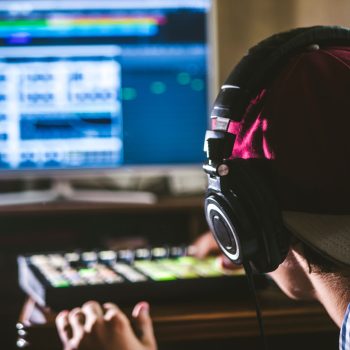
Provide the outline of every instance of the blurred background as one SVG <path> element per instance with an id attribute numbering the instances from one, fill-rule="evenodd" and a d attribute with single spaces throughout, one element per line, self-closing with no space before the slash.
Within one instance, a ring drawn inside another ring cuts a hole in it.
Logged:
<path id="1" fill-rule="evenodd" d="M 286 0 L 282 1 L 274 0 L 248 0 L 244 1 L 236 0 L 217 0 L 217 36 L 218 40 L 219 74 L 219 81 L 223 82 L 226 77 L 234 66 L 248 50 L 252 46 L 261 40 L 275 33 L 297 27 L 311 26 L 316 25 L 331 25 L 350 26 L 350 3 L 346 0 Z"/>

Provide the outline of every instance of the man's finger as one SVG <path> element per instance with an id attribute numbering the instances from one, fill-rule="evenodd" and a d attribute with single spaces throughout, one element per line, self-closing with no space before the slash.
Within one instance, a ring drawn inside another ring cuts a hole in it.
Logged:
<path id="1" fill-rule="evenodd" d="M 68 317 L 69 313 L 69 311 L 65 310 L 63 311 L 62 311 L 57 315 L 56 320 L 55 320 L 58 332 L 63 343 L 65 344 L 72 338 L 73 334 L 72 329 L 69 323 Z"/>
<path id="2" fill-rule="evenodd" d="M 82 311 L 83 311 L 86 318 L 85 325 L 85 327 L 86 331 L 90 332 L 94 325 L 95 325 L 102 322 L 103 318 L 103 312 L 102 308 L 100 304 L 94 301 L 89 301 L 82 306 Z"/>
<path id="3" fill-rule="evenodd" d="M 105 321 L 109 322 L 110 325 L 117 331 L 123 332 L 128 331 L 126 332 L 132 331 L 129 319 L 127 317 L 119 308 L 116 304 L 108 303 L 103 305 L 106 311 L 104 317 Z"/>
<path id="4" fill-rule="evenodd" d="M 139 302 L 134 308 L 132 315 L 134 319 L 139 332 L 139 338 L 141 342 L 145 345 L 155 347 L 156 342 L 154 334 L 153 326 L 149 311 L 150 308 L 148 302 Z"/>
<path id="5" fill-rule="evenodd" d="M 113 303 L 104 303 L 102 306 L 102 307 L 105 312 L 111 309 L 117 309 L 118 311 L 119 307 L 115 304 Z"/>
<path id="6" fill-rule="evenodd" d="M 84 333 L 85 316 L 81 309 L 80 308 L 76 308 L 70 311 L 68 315 L 68 320 L 72 330 L 72 338 L 75 339 L 81 339 Z"/>

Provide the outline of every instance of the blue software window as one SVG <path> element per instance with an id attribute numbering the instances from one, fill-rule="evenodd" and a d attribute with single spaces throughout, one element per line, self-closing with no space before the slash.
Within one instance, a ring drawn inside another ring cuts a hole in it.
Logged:
<path id="1" fill-rule="evenodd" d="M 210 0 L 170 0 L 50 1 L 38 0 L 34 1 L 2 1 L 0 5 L 0 169 L 73 169 L 80 168 L 106 168 L 135 165 L 171 165 L 200 163 L 203 157 L 202 142 L 207 124 L 208 100 L 208 58 L 209 54 L 207 18 L 210 7 Z"/>

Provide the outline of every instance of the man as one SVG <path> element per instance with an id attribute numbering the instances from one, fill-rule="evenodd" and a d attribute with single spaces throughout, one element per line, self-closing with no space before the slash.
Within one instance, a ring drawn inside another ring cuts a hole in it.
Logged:
<path id="1" fill-rule="evenodd" d="M 303 298 L 319 300 L 330 316 L 341 329 L 339 346 L 341 350 L 350 350 L 350 181 L 350 145 L 348 133 L 350 129 L 350 47 L 320 47 L 313 45 L 290 59 L 267 88 L 262 90 L 251 102 L 241 123 L 232 155 L 236 158 L 262 158 L 273 159 L 273 171 L 275 175 L 275 193 L 283 210 L 284 223 L 291 235 L 291 243 L 286 259 L 271 275 L 283 291 L 292 298 Z M 100 305 L 95 302 L 88 302 L 80 308 L 60 313 L 57 318 L 57 328 L 66 350 L 87 350 L 92 349 L 121 350 L 153 350 L 157 348 L 149 312 L 149 305 L 145 302 L 137 303 L 132 314 L 142 336 L 136 336 L 127 317 L 115 304 Z M 207 233 L 195 243 L 198 256 L 204 256 L 216 246 L 211 236 Z"/>

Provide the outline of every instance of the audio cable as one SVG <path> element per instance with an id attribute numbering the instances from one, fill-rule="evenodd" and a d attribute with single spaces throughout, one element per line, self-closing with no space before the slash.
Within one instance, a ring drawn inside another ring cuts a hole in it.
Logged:
<path id="1" fill-rule="evenodd" d="M 254 301 L 256 311 L 256 315 L 258 323 L 260 334 L 261 340 L 263 345 L 262 349 L 264 350 L 268 350 L 267 341 L 265 334 L 262 316 L 261 314 L 261 310 L 256 292 L 254 280 L 253 276 L 253 272 L 251 266 L 249 262 L 244 262 L 243 265 L 246 275 L 248 283 L 249 288 Z"/>

